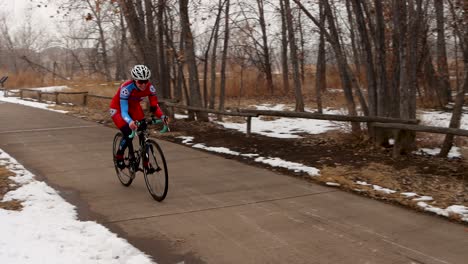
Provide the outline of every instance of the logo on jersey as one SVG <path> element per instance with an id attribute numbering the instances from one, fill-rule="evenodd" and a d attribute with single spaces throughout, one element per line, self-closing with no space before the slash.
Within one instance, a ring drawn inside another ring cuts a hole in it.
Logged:
<path id="1" fill-rule="evenodd" d="M 150 92 L 154 94 L 155 92 L 156 94 L 156 90 L 154 86 L 152 85 L 151 84 L 150 91 Z"/>
<path id="2" fill-rule="evenodd" d="M 129 92 L 127 88 L 122 88 L 120 94 L 121 97 L 128 97 L 130 93 Z"/>
<path id="3" fill-rule="evenodd" d="M 117 113 L 117 110 L 115 109 L 110 109 L 110 113 L 111 117 Z"/>

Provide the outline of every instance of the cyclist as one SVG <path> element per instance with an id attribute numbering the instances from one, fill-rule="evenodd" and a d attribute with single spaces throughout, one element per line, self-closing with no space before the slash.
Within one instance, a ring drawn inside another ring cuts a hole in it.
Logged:
<path id="1" fill-rule="evenodd" d="M 151 71 L 144 65 L 135 65 L 131 70 L 131 75 L 132 79 L 125 82 L 120 86 L 117 92 L 114 96 L 110 104 L 110 113 L 113 121 L 123 134 L 123 136 L 116 154 L 117 166 L 121 169 L 125 169 L 124 156 L 124 151 L 133 140 L 129 137 L 133 130 L 139 129 L 143 129 L 146 127 L 146 123 L 142 122 L 139 128 L 136 123 L 144 120 L 145 116 L 140 103 L 144 97 L 148 97 L 150 104 L 150 112 L 167 123 L 168 119 L 164 114 L 158 104 L 158 99 L 156 95 L 156 87 L 149 82 L 149 78 L 151 77 Z M 146 161 L 144 158 L 144 166 L 147 167 L 148 161 L 146 157 Z"/>

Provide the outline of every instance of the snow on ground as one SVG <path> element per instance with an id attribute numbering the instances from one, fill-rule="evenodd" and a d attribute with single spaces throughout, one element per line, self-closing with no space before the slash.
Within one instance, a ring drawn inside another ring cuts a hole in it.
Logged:
<path id="1" fill-rule="evenodd" d="M 62 199 L 55 190 L 45 184 L 34 180 L 34 176 L 4 152 L 0 150 L 0 164 L 6 165 L 17 175 L 12 179 L 22 187 L 10 192 L 4 197 L 4 201 L 15 199 L 22 200 L 24 208 L 20 211 L 9 211 L 0 209 L 0 263 L 151 263 L 150 258 L 139 251 L 123 239 L 119 238 L 104 227 L 94 222 L 78 222 L 75 208 Z M 252 132 L 272 137 L 283 138 L 298 138 L 300 133 L 318 134 L 329 130 L 344 129 L 349 128 L 342 122 L 335 122 L 309 119 L 275 118 L 270 121 L 259 118 L 252 118 Z M 261 157 L 257 154 L 241 153 L 222 147 L 212 147 L 202 143 L 193 144 L 193 137 L 182 137 L 182 143 L 197 148 L 209 151 L 250 158 L 257 162 L 265 163 L 273 167 L 282 167 L 293 171 L 306 173 L 312 177 L 320 175 L 320 171 L 316 168 L 274 157 Z M 462 220 L 468 222 L 468 208 L 460 205 L 453 205 L 444 209 L 435 207 L 425 203 L 433 198 L 410 192 L 398 193 L 405 197 L 413 199 L 423 209 L 440 215 L 447 216 L 451 214 L 457 214 L 461 216 Z M 421 111 L 420 117 L 425 124 L 437 126 L 447 125 L 450 115 L 446 113 Z M 60 112 L 67 112 L 49 109 L 47 104 L 27 101 L 12 97 L 4 97 L 0 90 L 0 101 L 20 104 Z M 238 130 L 245 133 L 247 124 L 242 124 L 227 122 L 218 122 L 225 127 Z M 367 183 L 357 181 L 356 185 L 369 186 L 375 190 L 396 195 L 396 191 Z M 283 105 L 259 105 L 256 109 L 269 110 L 292 110 Z M 328 114 L 346 114 L 345 110 L 324 110 Z M 53 87 L 39 88 L 45 91 L 55 91 L 66 88 Z M 438 153 L 437 150 L 421 149 L 425 154 Z M 461 122 L 464 129 L 468 129 L 468 117 Z M 327 185 L 339 187 L 339 183 L 327 182 Z M 455 147 L 453 156 L 459 155 Z M 184 115 L 176 115 L 176 118 L 184 118 Z M 43 257 L 47 255 L 47 262 Z"/>
<path id="2" fill-rule="evenodd" d="M 127 263 L 132 264 L 153 263 L 150 258 L 123 239 L 118 237 L 103 226 L 95 222 L 78 220 L 75 207 L 67 202 L 53 189 L 43 182 L 35 180 L 33 175 L 0 148 L 0 164 L 16 174 L 11 179 L 19 185 L 18 189 L 9 192 L 3 197 L 3 202 L 14 200 L 22 201 L 23 208 L 20 212 L 0 209 L 0 263 L 74 263 L 78 264 L 87 263 Z"/>
<path id="3" fill-rule="evenodd" d="M 43 92 L 50 92 L 61 91 L 65 91 L 71 88 L 67 87 L 68 86 L 51 86 L 49 87 L 43 87 L 27 88 L 30 89 L 39 90 Z"/>
<path id="4" fill-rule="evenodd" d="M 426 148 L 421 148 L 417 151 L 412 152 L 415 154 L 422 155 L 428 155 L 435 156 L 439 154 L 441 150 L 440 148 L 432 148 L 434 149 Z M 457 158 L 461 157 L 461 155 L 460 148 L 458 147 L 453 146 L 448 154 L 448 158 Z"/>
<path id="5" fill-rule="evenodd" d="M 0 101 L 18 104 L 24 105 L 32 107 L 44 109 L 61 113 L 67 113 L 67 111 L 58 110 L 50 108 L 48 107 L 51 106 L 56 105 L 54 104 L 49 104 L 36 102 L 32 101 L 22 100 L 20 98 L 16 97 L 4 97 L 4 92 L 2 91 L 0 91 Z"/>
<path id="6" fill-rule="evenodd" d="M 442 127 L 448 127 L 450 122 L 451 117 L 451 113 L 441 111 L 437 111 L 433 110 L 435 111 L 418 111 L 418 118 L 421 120 L 421 124 L 426 125 Z M 468 130 L 468 119 L 467 115 L 464 115 L 461 121 L 460 128 Z"/>
<path id="7" fill-rule="evenodd" d="M 318 134 L 333 130 L 342 130 L 347 128 L 346 123 L 340 122 L 336 122 L 325 120 L 312 119 L 294 118 L 274 118 L 274 120 L 265 120 L 261 118 L 252 118 L 252 123 L 251 132 L 270 137 L 281 138 L 301 138 L 300 133 L 313 134 Z M 219 122 L 215 122 L 219 124 L 225 127 L 225 128 L 237 130 L 246 134 L 246 123 Z M 275 110 L 280 111 L 293 110 L 282 104 L 274 105 L 262 104 L 264 105 L 254 106 L 259 110 Z M 329 114 L 342 115 L 343 111 L 338 110 L 324 109 L 323 114 Z M 309 112 L 315 112 L 310 109 L 305 109 Z"/>

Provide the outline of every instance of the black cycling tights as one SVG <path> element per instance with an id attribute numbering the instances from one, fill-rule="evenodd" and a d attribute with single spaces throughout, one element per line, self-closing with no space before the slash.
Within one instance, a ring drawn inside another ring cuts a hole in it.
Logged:
<path id="1" fill-rule="evenodd" d="M 131 136 L 132 131 L 129 126 L 129 124 L 127 124 L 120 129 L 123 135 L 123 136 L 120 143 L 119 148 L 117 152 L 117 155 L 123 155 L 125 151 L 125 150 L 129 145 L 131 146 L 131 150 L 133 150 L 133 146 L 132 142 L 133 138 L 129 138 L 130 134 Z M 140 131 L 145 130 L 147 127 L 147 125 L 145 121 L 141 121 L 137 130 Z"/>

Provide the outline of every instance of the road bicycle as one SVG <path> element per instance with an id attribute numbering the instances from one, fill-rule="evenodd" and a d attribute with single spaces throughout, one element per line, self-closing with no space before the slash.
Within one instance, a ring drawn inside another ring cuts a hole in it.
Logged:
<path id="1" fill-rule="evenodd" d="M 149 138 L 148 126 L 151 124 L 159 124 L 163 123 L 163 128 L 159 133 L 164 133 L 169 131 L 168 123 L 162 120 L 153 118 L 143 120 L 137 123 L 138 129 L 131 134 L 129 138 L 133 138 L 137 133 L 139 144 L 139 148 L 135 150 L 133 144 L 129 144 L 124 153 L 124 159 L 125 167 L 121 170 L 117 165 L 116 154 L 120 144 L 123 135 L 120 131 L 116 133 L 113 143 L 113 159 L 115 168 L 118 178 L 123 185 L 127 187 L 130 186 L 135 177 L 137 172 L 143 172 L 146 185 L 150 194 L 155 200 L 160 202 L 164 200 L 168 191 L 168 171 L 166 161 L 162 150 L 157 142 Z M 146 159 L 149 163 L 145 164 Z"/>

